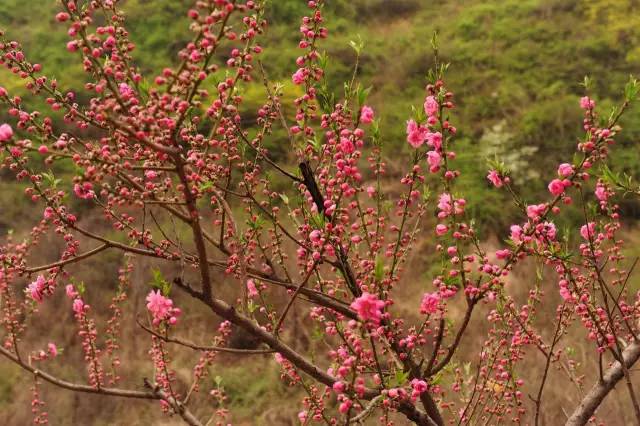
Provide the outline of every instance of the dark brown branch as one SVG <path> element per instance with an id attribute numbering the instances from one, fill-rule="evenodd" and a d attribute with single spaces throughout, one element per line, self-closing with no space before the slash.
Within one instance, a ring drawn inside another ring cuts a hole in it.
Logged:
<path id="1" fill-rule="evenodd" d="M 23 362 L 14 354 L 0 345 L 0 354 L 1 354 L 18 365 L 25 370 L 30 372 L 42 378 L 42 379 L 59 387 L 73 391 L 122 397 L 142 399 L 160 399 L 151 392 L 137 391 L 125 389 L 102 387 L 98 388 L 91 386 L 74 383 L 63 380 Z"/>
<path id="2" fill-rule="evenodd" d="M 177 400 L 172 396 L 168 394 L 162 389 L 158 385 L 153 385 L 146 379 L 144 379 L 145 386 L 150 389 L 153 394 L 157 399 L 161 399 L 167 402 L 173 409 L 188 425 L 193 426 L 202 426 L 202 424 L 188 409 L 183 403 Z"/>
<path id="3" fill-rule="evenodd" d="M 210 346 L 200 345 L 181 338 L 164 336 L 141 323 L 139 319 L 135 319 L 139 326 L 149 333 L 165 342 L 178 344 L 195 350 L 204 351 L 210 351 L 231 353 L 238 354 L 256 355 L 257 354 L 267 354 L 274 353 L 274 350 L 259 350 L 241 349 L 217 346 Z"/>
<path id="4" fill-rule="evenodd" d="M 48 264 L 29 268 L 25 268 L 25 273 L 31 273 L 63 266 L 77 262 L 92 256 L 110 247 L 108 243 L 104 244 L 86 252 L 73 257 Z"/>

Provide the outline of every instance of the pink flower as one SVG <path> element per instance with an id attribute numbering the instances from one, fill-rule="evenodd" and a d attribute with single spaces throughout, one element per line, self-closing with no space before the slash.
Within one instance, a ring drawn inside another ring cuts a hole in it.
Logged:
<path id="1" fill-rule="evenodd" d="M 606 201 L 608 198 L 608 194 L 606 188 L 600 183 L 596 185 L 595 194 L 596 198 L 600 201 Z"/>
<path id="2" fill-rule="evenodd" d="M 443 213 L 447 214 L 447 215 L 451 213 L 452 209 L 451 200 L 451 195 L 447 193 L 444 193 L 439 196 L 439 201 L 437 206 Z"/>
<path id="3" fill-rule="evenodd" d="M 120 83 L 119 87 L 118 85 L 120 95 L 126 100 L 129 99 L 134 96 L 134 92 L 133 90 L 128 84 L 124 83 Z"/>
<path id="4" fill-rule="evenodd" d="M 83 312 L 85 304 L 81 298 L 77 298 L 75 299 L 74 299 L 72 307 L 73 311 L 77 314 L 79 314 Z"/>
<path id="5" fill-rule="evenodd" d="M 47 154 L 49 151 L 48 147 L 45 145 L 40 145 L 38 149 L 38 152 L 43 155 Z"/>
<path id="6" fill-rule="evenodd" d="M 78 50 L 78 42 L 75 40 L 68 42 L 66 46 L 68 51 L 70 52 L 74 52 Z"/>
<path id="7" fill-rule="evenodd" d="M 594 222 L 590 222 L 587 224 L 582 226 L 580 230 L 580 234 L 585 240 L 589 240 L 594 237 L 596 224 Z"/>
<path id="8" fill-rule="evenodd" d="M 499 187 L 503 186 L 503 181 L 501 177 L 497 171 L 496 170 L 492 170 L 488 172 L 487 179 L 497 188 L 501 188 Z"/>
<path id="9" fill-rule="evenodd" d="M 448 228 L 446 225 L 442 224 L 438 224 L 435 229 L 438 236 L 441 236 L 447 233 L 448 229 Z"/>
<path id="10" fill-rule="evenodd" d="M 70 17 L 70 16 L 68 13 L 64 12 L 58 12 L 60 13 L 56 14 L 56 20 L 59 22 L 63 22 L 67 21 Z"/>
<path id="11" fill-rule="evenodd" d="M 522 237 L 523 230 L 521 226 L 517 225 L 512 225 L 510 228 L 510 233 L 511 231 L 510 237 L 512 241 L 516 242 L 520 242 Z"/>
<path id="12" fill-rule="evenodd" d="M 172 310 L 173 304 L 172 300 L 162 295 L 159 290 L 153 291 L 153 290 L 147 295 L 146 299 L 147 303 L 146 307 L 151 313 L 154 318 L 154 322 L 158 320 L 158 323 L 166 318 Z"/>
<path id="13" fill-rule="evenodd" d="M 504 249 L 496 251 L 496 256 L 497 258 L 502 260 L 506 259 L 511 255 L 511 251 L 508 249 Z"/>
<path id="14" fill-rule="evenodd" d="M 368 186 L 366 189 L 367 195 L 371 198 L 375 196 L 376 192 L 376 188 L 372 186 Z"/>
<path id="15" fill-rule="evenodd" d="M 2 124 L 1 126 L 0 124 L 0 142 L 4 142 L 7 141 L 12 138 L 13 134 L 13 131 L 10 125 L 6 124 Z"/>
<path id="16" fill-rule="evenodd" d="M 439 305 L 441 298 L 438 293 L 425 293 L 423 296 L 420 307 L 420 313 L 425 314 L 433 314 L 438 311 Z"/>
<path id="17" fill-rule="evenodd" d="M 364 105 L 361 109 L 361 113 L 360 118 L 361 122 L 365 124 L 371 124 L 374 118 L 374 111 L 371 107 Z"/>
<path id="18" fill-rule="evenodd" d="M 350 400 L 346 400 L 340 404 L 338 409 L 340 413 L 344 414 L 348 412 L 352 405 L 352 403 Z"/>
<path id="19" fill-rule="evenodd" d="M 557 196 L 561 195 L 564 191 L 565 190 L 565 186 L 562 181 L 558 179 L 554 179 L 549 183 L 548 188 L 550 193 L 556 196 Z"/>
<path id="20" fill-rule="evenodd" d="M 557 234 L 557 230 L 555 224 L 551 222 L 545 222 L 539 231 L 542 234 L 548 239 L 552 241 L 555 240 Z"/>
<path id="21" fill-rule="evenodd" d="M 427 132 L 426 135 L 427 143 L 428 145 L 433 147 L 438 150 L 440 150 L 442 145 L 442 134 L 439 132 Z"/>
<path id="22" fill-rule="evenodd" d="M 340 142 L 339 147 L 341 152 L 345 154 L 351 154 L 355 151 L 355 147 L 354 143 L 348 138 L 344 137 L 340 139 Z"/>
<path id="23" fill-rule="evenodd" d="M 54 215 L 55 212 L 54 211 L 51 207 L 46 207 L 43 213 L 43 217 L 46 219 L 51 219 Z"/>
<path id="24" fill-rule="evenodd" d="M 421 394 L 426 391 L 428 387 L 427 383 L 424 380 L 414 379 L 411 381 L 411 385 L 413 389 L 416 393 Z"/>
<path id="25" fill-rule="evenodd" d="M 437 114 L 439 106 L 434 96 L 428 96 L 425 101 L 424 106 L 425 113 L 430 117 L 434 116 Z"/>
<path id="26" fill-rule="evenodd" d="M 293 83 L 297 85 L 301 85 L 304 81 L 305 76 L 304 69 L 300 68 L 292 75 L 292 79 Z"/>
<path id="27" fill-rule="evenodd" d="M 332 385 L 332 389 L 338 393 L 343 393 L 346 388 L 345 382 L 337 381 Z"/>
<path id="28" fill-rule="evenodd" d="M 66 284 L 65 291 L 67 296 L 72 299 L 76 297 L 78 294 L 73 285 L 72 284 L 68 284 L 67 286 Z"/>
<path id="29" fill-rule="evenodd" d="M 74 192 L 76 196 L 82 199 L 92 199 L 96 196 L 95 195 L 94 191 L 92 190 L 93 186 L 90 182 L 86 182 L 82 184 L 78 184 L 80 183 L 74 185 Z"/>
<path id="30" fill-rule="evenodd" d="M 426 134 L 425 129 L 421 127 L 413 120 L 409 120 L 407 123 L 407 130 L 406 128 L 407 136 L 407 140 L 412 147 L 416 149 L 423 145 L 426 138 Z"/>
<path id="31" fill-rule="evenodd" d="M 532 219 L 536 219 L 537 218 L 545 212 L 546 206 L 545 204 L 540 204 L 536 205 L 531 205 L 527 206 L 526 211 L 527 209 L 527 216 Z"/>
<path id="32" fill-rule="evenodd" d="M 318 230 L 314 230 L 310 232 L 309 237 L 312 242 L 320 242 L 322 233 Z"/>
<path id="33" fill-rule="evenodd" d="M 350 307 L 355 310 L 362 321 L 370 321 L 377 325 L 379 324 L 382 317 L 382 310 L 385 305 L 385 301 L 379 300 L 376 295 L 365 292 L 351 303 Z"/>
<path id="34" fill-rule="evenodd" d="M 573 299 L 571 292 L 568 288 L 564 287 L 561 287 L 559 290 L 560 295 L 564 301 L 569 301 Z"/>
<path id="35" fill-rule="evenodd" d="M 567 163 L 563 163 L 559 165 L 558 170 L 558 174 L 563 177 L 567 177 L 571 175 L 574 171 L 573 166 Z"/>
<path id="36" fill-rule="evenodd" d="M 36 280 L 30 283 L 27 288 L 27 292 L 29 297 L 33 300 L 37 302 L 42 302 L 43 298 L 43 293 L 46 286 L 46 282 L 45 278 L 40 274 L 36 279 Z"/>
<path id="37" fill-rule="evenodd" d="M 49 353 L 52 358 L 57 356 L 58 352 L 58 350 L 55 344 L 53 343 L 48 343 L 48 345 L 47 345 Z"/>
<path id="38" fill-rule="evenodd" d="M 580 106 L 581 108 L 586 110 L 594 107 L 596 103 L 587 96 L 585 96 L 580 99 Z"/>
<path id="39" fill-rule="evenodd" d="M 249 298 L 250 297 L 255 297 L 259 294 L 254 281 L 255 280 L 249 279 L 246 284 Z"/>
<path id="40" fill-rule="evenodd" d="M 433 173 L 437 172 L 439 170 L 442 159 L 441 155 L 436 151 L 431 151 L 427 152 L 427 163 L 428 161 L 430 167 L 430 171 Z"/>

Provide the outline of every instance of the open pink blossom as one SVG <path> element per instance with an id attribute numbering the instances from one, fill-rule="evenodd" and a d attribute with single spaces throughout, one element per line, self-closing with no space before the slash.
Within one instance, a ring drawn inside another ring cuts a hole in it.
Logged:
<path id="1" fill-rule="evenodd" d="M 365 124 L 369 124 L 373 122 L 374 116 L 374 110 L 370 107 L 366 105 L 364 105 L 361 109 L 360 121 Z"/>
<path id="2" fill-rule="evenodd" d="M 173 325 L 177 323 L 178 319 L 177 319 L 181 314 L 181 309 L 173 307 L 173 302 L 170 298 L 163 296 L 159 290 L 152 291 L 151 290 L 146 299 L 147 303 L 147 308 L 153 316 L 153 324 L 157 325 L 166 320 L 168 324 Z"/>
<path id="3" fill-rule="evenodd" d="M 95 195 L 94 191 L 92 190 L 93 186 L 90 182 L 86 182 L 82 184 L 78 183 L 74 185 L 74 192 L 77 197 L 83 199 L 92 199 L 96 196 Z"/>
<path id="4" fill-rule="evenodd" d="M 580 99 L 580 107 L 585 110 L 593 108 L 595 106 L 595 102 L 588 97 L 589 96 L 585 96 Z"/>
<path id="5" fill-rule="evenodd" d="M 249 279 L 246 284 L 247 288 L 248 296 L 252 298 L 258 296 L 259 294 L 254 281 L 253 279 Z"/>
<path id="6" fill-rule="evenodd" d="M 297 85 L 301 85 L 304 81 L 305 76 L 303 68 L 300 68 L 292 75 L 292 79 L 293 83 Z"/>
<path id="7" fill-rule="evenodd" d="M 606 189 L 603 185 L 599 183 L 596 187 L 595 191 L 595 195 L 598 200 L 601 201 L 606 201 L 608 198 L 608 193 Z"/>
<path id="8" fill-rule="evenodd" d="M 535 219 L 539 217 L 545 212 L 546 208 L 546 204 L 539 204 L 537 205 L 528 205 L 526 208 L 527 212 L 527 216 L 532 219 Z"/>
<path id="9" fill-rule="evenodd" d="M 523 234 L 523 230 L 521 226 L 517 225 L 512 225 L 510 228 L 510 237 L 512 241 L 517 243 L 521 241 Z"/>
<path id="10" fill-rule="evenodd" d="M 436 115 L 439 107 L 437 102 L 434 96 L 428 96 L 425 101 L 424 104 L 424 109 L 427 116 L 431 117 Z"/>
<path id="11" fill-rule="evenodd" d="M 426 133 L 425 129 L 420 126 L 413 120 L 409 120 L 407 123 L 406 133 L 407 131 L 407 140 L 412 147 L 416 149 L 423 145 L 426 138 Z"/>
<path id="12" fill-rule="evenodd" d="M 423 296 L 420 307 L 420 313 L 425 314 L 435 314 L 438 310 L 441 298 L 438 293 L 425 293 Z"/>
<path id="13" fill-rule="evenodd" d="M 348 155 L 348 154 L 352 154 L 355 150 L 355 146 L 352 140 L 346 137 L 341 137 L 339 147 L 341 152 Z"/>
<path id="14" fill-rule="evenodd" d="M 565 189 L 565 185 L 562 183 L 564 182 L 559 179 L 554 179 L 549 183 L 548 188 L 549 192 L 555 196 L 559 196 L 563 193 Z"/>
<path id="15" fill-rule="evenodd" d="M 511 255 L 511 251 L 508 249 L 502 249 L 496 251 L 496 257 L 501 260 L 507 259 Z"/>
<path id="16" fill-rule="evenodd" d="M 53 343 L 49 342 L 47 346 L 48 350 L 49 353 L 52 358 L 57 356 L 58 355 L 58 351 L 57 346 Z"/>
<path id="17" fill-rule="evenodd" d="M 124 83 L 120 83 L 118 87 L 120 95 L 126 100 L 129 99 L 134 96 L 134 92 L 133 90 L 128 84 Z"/>
<path id="18" fill-rule="evenodd" d="M 442 134 L 439 132 L 427 132 L 425 135 L 427 142 L 428 145 L 436 149 L 436 150 L 440 150 L 442 146 Z"/>
<path id="19" fill-rule="evenodd" d="M 7 141 L 12 138 L 13 134 L 13 131 L 10 125 L 6 124 L 2 124 L 1 126 L 0 124 L 0 142 L 4 142 Z"/>
<path id="20" fill-rule="evenodd" d="M 65 292 L 67 296 L 71 299 L 75 298 L 78 294 L 78 293 L 75 289 L 75 287 L 71 284 L 69 284 L 65 286 Z"/>
<path id="21" fill-rule="evenodd" d="M 44 291 L 46 287 L 46 280 L 43 275 L 39 275 L 36 280 L 30 283 L 27 288 L 27 293 L 29 297 L 33 300 L 37 302 L 42 302 L 44 294 Z"/>
<path id="22" fill-rule="evenodd" d="M 360 319 L 364 321 L 370 321 L 375 324 L 379 324 L 382 317 L 382 310 L 385 306 L 385 302 L 381 300 L 380 301 L 376 295 L 364 292 L 361 296 L 357 298 L 351 303 L 350 307 L 356 311 Z"/>
<path id="23" fill-rule="evenodd" d="M 73 311 L 77 314 L 83 313 L 85 305 L 82 299 L 81 298 L 77 298 L 75 299 L 74 300 L 72 306 Z"/>
<path id="24" fill-rule="evenodd" d="M 170 311 L 173 306 L 173 301 L 167 297 L 163 296 L 159 290 L 152 291 L 147 295 L 146 299 L 147 303 L 146 307 L 151 313 L 154 318 L 160 321 L 164 320 L 168 315 Z"/>
<path id="25" fill-rule="evenodd" d="M 451 195 L 447 193 L 444 193 L 439 196 L 439 199 L 437 207 L 444 213 L 448 215 L 452 212 L 452 202 Z"/>
<path id="26" fill-rule="evenodd" d="M 499 188 L 503 186 L 503 181 L 499 173 L 495 170 L 490 170 L 487 176 L 487 179 L 497 188 Z"/>
<path id="27" fill-rule="evenodd" d="M 427 152 L 427 161 L 430 167 L 430 171 L 433 173 L 437 172 L 439 170 L 442 160 L 442 158 L 440 154 L 436 151 L 431 151 Z"/>
<path id="28" fill-rule="evenodd" d="M 562 176 L 563 177 L 567 177 L 571 175 L 574 171 L 573 166 L 567 163 L 563 163 L 559 165 L 558 170 L 558 175 Z"/>
<path id="29" fill-rule="evenodd" d="M 594 222 L 590 222 L 587 224 L 582 226 L 580 230 L 580 234 L 585 240 L 589 240 L 593 238 L 594 237 L 596 224 Z"/>

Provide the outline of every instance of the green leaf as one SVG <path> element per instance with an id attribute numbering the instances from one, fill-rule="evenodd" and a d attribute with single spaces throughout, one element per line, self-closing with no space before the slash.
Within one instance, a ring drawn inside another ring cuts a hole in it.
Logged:
<path id="1" fill-rule="evenodd" d="M 364 46 L 364 44 L 360 35 L 359 34 L 357 35 L 358 39 L 357 41 L 352 41 L 354 40 L 349 41 L 349 45 L 351 46 L 358 56 L 359 56 Z"/>
<path id="2" fill-rule="evenodd" d="M 629 78 L 629 80 L 625 86 L 624 91 L 625 99 L 628 103 L 636 99 L 640 90 L 640 86 L 635 78 L 631 75 Z"/>
<path id="3" fill-rule="evenodd" d="M 171 291 L 171 283 L 166 280 L 160 270 L 156 268 L 153 268 L 152 271 L 153 280 L 151 284 L 152 287 L 159 289 L 164 296 L 168 296 Z"/>
<path id="4" fill-rule="evenodd" d="M 383 279 L 384 273 L 384 262 L 382 257 L 378 255 L 377 254 L 375 261 L 375 266 L 374 273 L 375 279 L 378 283 L 379 282 Z"/>
<path id="5" fill-rule="evenodd" d="M 363 106 L 365 103 L 372 89 L 372 86 L 367 87 L 369 88 L 364 89 L 360 87 L 359 86 L 358 93 L 358 98 L 359 106 Z"/>
<path id="6" fill-rule="evenodd" d="M 391 380 L 393 387 L 400 387 L 404 385 L 408 380 L 409 376 L 409 372 L 406 372 L 401 370 L 397 370 L 395 373 L 395 377 Z"/>

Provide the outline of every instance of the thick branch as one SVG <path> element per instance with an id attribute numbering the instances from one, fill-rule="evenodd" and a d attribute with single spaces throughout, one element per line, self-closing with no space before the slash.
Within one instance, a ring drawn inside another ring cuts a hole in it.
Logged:
<path id="1" fill-rule="evenodd" d="M 30 372 L 48 382 L 54 385 L 71 391 L 104 395 L 131 398 L 157 400 L 164 400 L 179 414 L 186 423 L 192 426 L 202 426 L 202 424 L 182 403 L 169 395 L 161 389 L 153 386 L 145 379 L 145 384 L 151 391 L 138 391 L 125 389 L 104 387 L 97 388 L 92 386 L 65 381 L 32 366 L 17 358 L 19 357 L 0 345 L 0 354 L 11 360 L 25 370 Z"/>
<path id="2" fill-rule="evenodd" d="M 274 350 L 264 349 L 259 349 L 255 350 L 249 349 L 241 349 L 217 346 L 210 346 L 200 345 L 181 338 L 164 336 L 141 323 L 138 319 L 137 324 L 147 332 L 160 339 L 168 343 L 173 343 L 199 351 L 205 351 L 222 352 L 238 354 L 254 355 L 259 354 L 267 354 L 274 353 Z"/>
<path id="3" fill-rule="evenodd" d="M 607 371 L 604 375 L 602 380 L 595 384 L 589 392 L 584 398 L 564 426 L 581 426 L 586 424 L 593 415 L 608 394 L 623 377 L 624 373 L 621 363 L 615 362 Z M 640 358 L 640 341 L 633 341 L 623 352 L 623 359 L 627 368 L 631 368 Z"/>
<path id="4" fill-rule="evenodd" d="M 23 362 L 14 354 L 0 345 L 0 354 L 11 360 L 22 368 L 42 378 L 42 379 L 59 387 L 73 391 L 87 393 L 142 399 L 160 399 L 151 392 L 143 391 L 138 391 L 123 389 L 102 387 L 98 388 L 91 386 L 74 383 L 63 380 Z"/>
<path id="5" fill-rule="evenodd" d="M 73 257 L 44 265 L 28 268 L 27 267 L 24 272 L 31 273 L 63 266 L 83 260 L 96 254 L 110 247 L 108 243 L 106 243 L 91 250 Z"/>
<path id="6" fill-rule="evenodd" d="M 183 403 L 177 400 L 162 389 L 158 386 L 154 386 L 145 378 L 145 386 L 148 387 L 156 398 L 161 399 L 169 403 L 174 410 L 188 425 L 193 426 L 202 426 L 202 424 L 186 407 Z"/>

